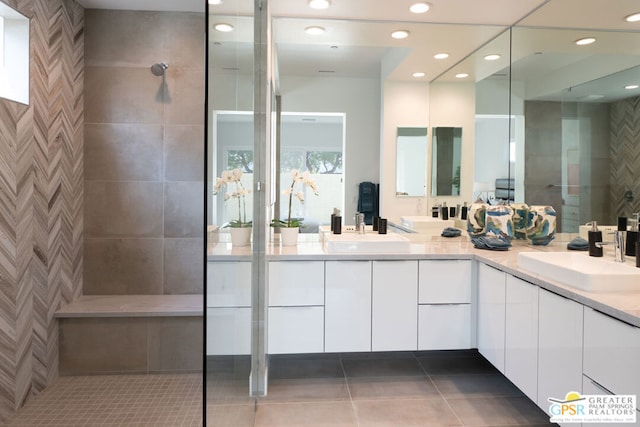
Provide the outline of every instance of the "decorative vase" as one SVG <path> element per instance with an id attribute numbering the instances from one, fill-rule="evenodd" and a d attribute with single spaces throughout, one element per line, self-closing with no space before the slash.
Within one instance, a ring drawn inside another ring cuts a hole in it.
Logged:
<path id="1" fill-rule="evenodd" d="M 283 226 L 280 230 L 280 239 L 283 246 L 293 246 L 297 245 L 297 241 L 299 232 L 299 227 L 294 227 L 288 228 Z"/>
<path id="2" fill-rule="evenodd" d="M 250 244 L 251 235 L 252 231 L 252 227 L 231 227 L 230 230 L 232 246 L 238 246 L 236 247 L 247 246 Z"/>

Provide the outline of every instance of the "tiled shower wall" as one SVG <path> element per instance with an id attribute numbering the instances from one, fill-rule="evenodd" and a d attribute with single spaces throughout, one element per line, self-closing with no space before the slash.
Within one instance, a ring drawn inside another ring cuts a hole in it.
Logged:
<path id="1" fill-rule="evenodd" d="M 640 97 L 634 97 L 611 104 L 611 164 L 617 166 L 611 170 L 611 183 L 612 187 L 611 208 L 614 216 L 629 216 L 633 213 L 640 212 Z M 629 191 L 633 192 L 633 200 L 627 200 L 624 195 Z"/>
<path id="2" fill-rule="evenodd" d="M 610 149 L 609 134 L 610 129 L 609 104 L 538 101 L 526 101 L 525 106 L 525 202 L 531 205 L 544 204 L 551 204 L 561 217 L 562 213 L 562 161 L 567 161 L 562 153 L 563 119 L 579 119 L 580 163 L 580 203 L 579 222 L 584 223 L 594 219 L 601 223 L 611 223 L 610 201 L 611 185 L 609 178 L 611 166 L 609 153 Z M 561 232 L 561 221 L 557 221 L 558 228 Z"/>
<path id="3" fill-rule="evenodd" d="M 205 14 L 98 10 L 87 9 L 85 13 L 85 193 L 84 294 L 199 294 L 203 293 L 204 143 L 204 62 Z M 149 67 L 158 62 L 167 62 L 169 66 L 164 77 L 153 76 Z"/>
<path id="4" fill-rule="evenodd" d="M 83 40 L 84 10 L 71 0 L 1 0 L 30 18 L 30 105 L 24 105 L 0 99 L 0 422 L 6 419 L 33 394 L 43 389 L 57 376 L 58 358 L 58 332 L 52 315 L 61 303 L 70 301 L 80 294 L 82 286 L 83 173 L 82 128 L 83 106 Z"/>

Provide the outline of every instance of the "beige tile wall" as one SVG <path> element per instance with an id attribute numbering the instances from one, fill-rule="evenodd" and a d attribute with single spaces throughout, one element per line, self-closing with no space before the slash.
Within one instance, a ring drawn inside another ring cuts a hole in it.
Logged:
<path id="1" fill-rule="evenodd" d="M 73 318 L 60 320 L 60 374 L 65 376 L 112 373 L 186 372 L 196 372 L 202 370 L 202 360 L 203 348 L 202 344 L 203 326 L 202 317 L 167 317 L 163 318 Z"/>
<path id="2" fill-rule="evenodd" d="M 0 253 L 0 316 L 2 323 L 0 330 L 0 424 L 32 397 L 50 384 L 58 376 L 58 328 L 53 315 L 57 307 L 79 295 L 82 287 L 83 133 L 82 125 L 83 101 L 84 9 L 74 1 L 60 0 L 1 0 L 30 19 L 30 84 L 28 105 L 0 99 Z"/>
<path id="3" fill-rule="evenodd" d="M 85 240 L 84 294 L 190 294 L 203 292 L 204 136 L 204 53 L 205 25 L 204 14 L 186 13 L 87 10 L 85 16 Z M 158 62 L 169 62 L 164 78 L 155 76 L 150 71 L 150 66 Z"/>

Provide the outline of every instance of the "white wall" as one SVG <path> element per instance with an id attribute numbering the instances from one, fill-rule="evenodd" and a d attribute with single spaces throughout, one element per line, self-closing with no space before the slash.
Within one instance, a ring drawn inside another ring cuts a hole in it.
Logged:
<path id="1" fill-rule="evenodd" d="M 345 186 L 345 211 L 342 216 L 347 224 L 353 223 L 353 217 L 357 206 L 358 184 L 363 181 L 380 182 L 380 84 L 378 79 L 361 79 L 330 77 L 313 78 L 280 76 L 280 84 L 283 112 L 326 112 L 345 113 L 346 145 L 344 156 Z M 326 212 L 329 218 L 331 212 Z"/>
<path id="2" fill-rule="evenodd" d="M 411 83 L 391 81 L 386 81 L 384 85 L 383 100 L 383 130 L 381 170 L 380 201 L 380 214 L 393 222 L 400 223 L 399 216 L 408 215 L 426 215 L 428 196 L 420 197 L 396 197 L 396 140 L 398 127 L 429 127 L 429 100 L 430 88 L 428 83 Z M 427 139 L 431 140 L 431 129 Z"/>

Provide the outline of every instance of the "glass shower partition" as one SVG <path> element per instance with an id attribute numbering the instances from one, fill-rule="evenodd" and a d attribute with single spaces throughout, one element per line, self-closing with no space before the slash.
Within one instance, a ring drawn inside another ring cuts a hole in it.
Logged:
<path id="1" fill-rule="evenodd" d="M 266 61 L 270 48 L 265 44 L 268 19 L 266 10 L 258 8 L 254 18 L 254 2 L 246 1 L 208 4 L 207 53 L 207 179 L 206 200 L 207 220 L 205 376 L 206 420 L 226 420 L 239 427 L 253 426 L 257 397 L 266 394 L 265 341 L 264 324 L 266 275 L 264 271 L 268 228 L 265 221 L 271 195 L 268 176 L 270 145 L 270 89 L 269 72 L 253 63 Z M 244 242 L 237 240 L 237 235 L 248 232 L 249 240 Z"/>

